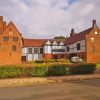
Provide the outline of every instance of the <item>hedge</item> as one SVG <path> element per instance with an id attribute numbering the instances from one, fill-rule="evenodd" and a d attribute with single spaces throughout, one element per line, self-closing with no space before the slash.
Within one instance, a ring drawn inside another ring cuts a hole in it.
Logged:
<path id="1" fill-rule="evenodd" d="M 94 72 L 96 69 L 96 65 L 94 64 L 80 64 L 76 65 L 78 64 L 70 65 L 60 64 L 58 65 L 57 63 L 56 65 L 48 66 L 48 65 L 44 67 L 39 66 L 37 67 L 28 67 L 24 68 L 26 67 L 22 67 L 10 66 L 12 67 L 8 66 L 1 66 L 0 69 L 0 78 L 8 78 L 23 77 L 42 77 L 46 76 L 44 77 L 49 76 L 58 76 L 72 74 L 87 74 L 94 73 Z"/>
<path id="2" fill-rule="evenodd" d="M 70 66 L 70 71 L 69 69 L 70 74 L 87 74 L 94 73 L 96 69 L 96 64 L 76 64 L 73 66 L 74 65 Z"/>

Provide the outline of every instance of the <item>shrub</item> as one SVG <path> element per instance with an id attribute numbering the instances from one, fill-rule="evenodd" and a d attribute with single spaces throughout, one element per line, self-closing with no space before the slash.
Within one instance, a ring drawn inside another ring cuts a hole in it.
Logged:
<path id="1" fill-rule="evenodd" d="M 0 67 L 0 78 L 8 78 L 19 77 L 24 75 L 25 77 L 25 70 L 26 69 L 22 68 L 17 67 L 19 68 L 15 67 Z"/>
<path id="2" fill-rule="evenodd" d="M 58 61 L 55 59 L 39 59 L 41 60 L 37 60 L 34 62 L 39 63 L 53 63 Z"/>
<path id="3" fill-rule="evenodd" d="M 96 65 L 94 64 L 75 64 L 74 66 L 70 66 L 69 72 L 72 74 L 87 74 L 94 73 L 94 72 L 96 69 Z"/>
<path id="4" fill-rule="evenodd" d="M 67 66 L 65 65 L 55 65 L 50 67 L 49 67 L 48 71 L 48 75 L 51 76 L 57 76 L 66 75 L 68 70 L 67 71 Z"/>
<path id="5" fill-rule="evenodd" d="M 32 68 L 27 68 L 26 71 L 28 76 L 35 77 L 40 77 L 47 76 L 48 71 L 48 67 L 34 67 Z"/>

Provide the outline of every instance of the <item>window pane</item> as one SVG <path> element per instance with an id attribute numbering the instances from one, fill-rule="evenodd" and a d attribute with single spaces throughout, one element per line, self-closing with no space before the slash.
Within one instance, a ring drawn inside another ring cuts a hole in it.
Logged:
<path id="1" fill-rule="evenodd" d="M 80 50 L 80 43 L 77 43 L 77 50 Z"/>
<path id="2" fill-rule="evenodd" d="M 40 54 L 43 54 L 43 48 L 40 48 Z"/>
<path id="3" fill-rule="evenodd" d="M 12 51 L 16 51 L 17 48 L 14 44 L 12 47 Z"/>
<path id="4" fill-rule="evenodd" d="M 18 37 L 13 37 L 13 41 L 18 41 Z"/>
<path id="5" fill-rule="evenodd" d="M 34 53 L 37 54 L 39 53 L 38 48 L 34 48 Z"/>
<path id="6" fill-rule="evenodd" d="M 5 36 L 3 37 L 3 41 L 9 41 L 9 37 Z"/>
<path id="7" fill-rule="evenodd" d="M 31 54 L 32 54 L 32 48 L 28 48 L 28 53 Z"/>
<path id="8" fill-rule="evenodd" d="M 69 52 L 69 46 L 67 46 L 67 52 Z"/>

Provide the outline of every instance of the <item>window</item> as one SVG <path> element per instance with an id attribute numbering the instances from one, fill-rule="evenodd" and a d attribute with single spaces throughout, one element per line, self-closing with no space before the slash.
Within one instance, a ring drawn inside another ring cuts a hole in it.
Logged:
<path id="1" fill-rule="evenodd" d="M 5 36 L 3 37 L 3 41 L 9 41 L 9 37 Z"/>
<path id="2" fill-rule="evenodd" d="M 43 54 L 43 48 L 40 48 L 40 54 Z"/>
<path id="3" fill-rule="evenodd" d="M 38 48 L 34 48 L 34 54 L 38 54 L 39 53 Z"/>
<path id="4" fill-rule="evenodd" d="M 14 44 L 12 47 L 12 51 L 16 51 L 17 49 L 17 48 Z"/>
<path id="5" fill-rule="evenodd" d="M 32 48 L 28 48 L 28 53 L 31 54 L 32 54 Z"/>
<path id="6" fill-rule="evenodd" d="M 95 47 L 93 43 L 91 46 L 91 52 L 94 53 L 95 53 Z"/>
<path id="7" fill-rule="evenodd" d="M 69 52 L 70 48 L 69 50 L 69 46 L 67 46 L 67 52 Z"/>
<path id="8" fill-rule="evenodd" d="M 94 43 L 94 38 L 91 38 L 91 43 Z"/>
<path id="9" fill-rule="evenodd" d="M 77 43 L 77 50 L 80 50 L 80 43 Z"/>
<path id="10" fill-rule="evenodd" d="M 17 42 L 18 41 L 18 37 L 13 37 L 13 41 Z"/>

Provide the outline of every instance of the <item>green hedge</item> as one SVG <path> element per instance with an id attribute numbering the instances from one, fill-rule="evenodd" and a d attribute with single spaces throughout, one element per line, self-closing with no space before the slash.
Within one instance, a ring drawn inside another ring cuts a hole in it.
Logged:
<path id="1" fill-rule="evenodd" d="M 39 66 L 37 67 L 28 67 L 24 68 L 26 67 L 22 67 L 10 66 L 12 67 L 8 66 L 1 66 L 0 69 L 0 78 L 8 78 L 23 77 L 42 77 L 46 76 L 44 77 L 49 76 L 58 76 L 72 74 L 88 74 L 93 73 L 96 69 L 96 65 L 94 64 L 81 64 L 75 65 L 77 64 L 71 65 L 60 64 L 58 65 L 59 64 L 55 65 L 49 66 L 48 65 L 44 67 Z"/>
<path id="2" fill-rule="evenodd" d="M 69 69 L 70 74 L 87 74 L 94 73 L 94 72 L 96 69 L 96 64 L 76 64 L 73 66 L 74 65 L 70 66 L 70 71 Z"/>
<path id="3" fill-rule="evenodd" d="M 64 65 L 56 65 L 49 67 L 48 72 L 48 76 L 57 76 L 66 75 L 68 70 L 67 71 L 68 66 Z"/>

